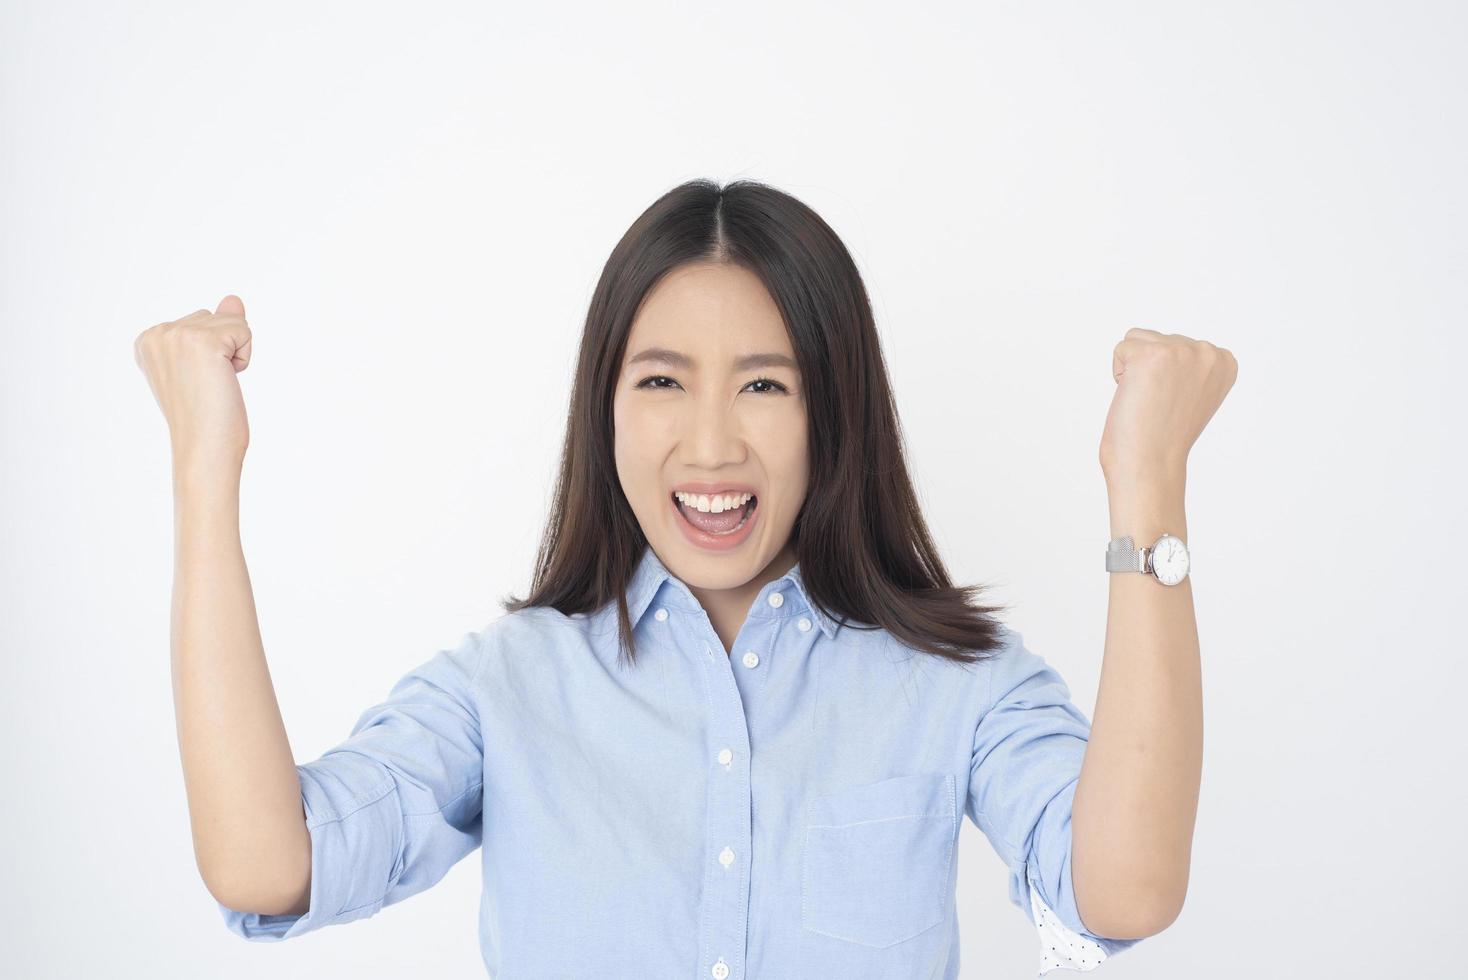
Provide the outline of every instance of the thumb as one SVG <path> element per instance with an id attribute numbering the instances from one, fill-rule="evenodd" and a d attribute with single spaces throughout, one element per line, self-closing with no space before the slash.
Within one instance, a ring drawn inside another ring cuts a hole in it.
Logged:
<path id="1" fill-rule="evenodd" d="M 229 294 L 223 298 L 215 312 L 218 314 L 226 314 L 243 316 L 245 311 L 242 300 L 237 296 L 233 294 Z"/>

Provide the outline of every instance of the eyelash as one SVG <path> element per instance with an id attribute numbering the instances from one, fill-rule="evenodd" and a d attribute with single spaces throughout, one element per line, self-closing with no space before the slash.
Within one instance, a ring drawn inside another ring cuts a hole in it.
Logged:
<path id="1" fill-rule="evenodd" d="M 661 380 L 677 381 L 667 376 L 658 375 L 648 377 L 637 383 L 634 387 L 638 389 L 661 390 L 669 390 L 663 386 L 648 384 L 652 381 Z M 782 393 L 788 394 L 789 390 L 780 382 L 767 378 L 758 378 L 748 384 L 767 383 L 773 385 Z M 772 391 L 757 392 L 755 393 L 771 394 L 776 392 Z"/>

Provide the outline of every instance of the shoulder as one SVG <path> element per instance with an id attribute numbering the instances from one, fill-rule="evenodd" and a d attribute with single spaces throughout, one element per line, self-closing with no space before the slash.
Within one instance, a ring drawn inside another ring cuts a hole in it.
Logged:
<path id="1" fill-rule="evenodd" d="M 999 706 L 1025 708 L 1070 705 L 1071 693 L 1067 683 L 1058 669 L 1026 643 L 1022 634 L 1011 629 L 1006 629 L 1003 643 L 985 665 L 986 711 Z"/>
<path id="2" fill-rule="evenodd" d="M 986 683 L 993 673 L 1014 669 L 1015 662 L 1025 653 L 1021 633 L 1002 623 L 998 624 L 998 641 L 994 647 L 985 650 L 969 649 L 964 652 L 976 658 L 971 662 L 964 662 L 931 653 L 901 640 L 885 629 L 874 630 L 867 634 L 870 638 L 867 642 L 881 651 L 885 660 L 902 663 L 914 662 L 932 665 L 935 670 L 960 672 L 978 677 Z"/>
<path id="3" fill-rule="evenodd" d="M 473 635 L 483 664 L 480 673 L 503 671 L 557 664 L 599 647 L 599 614 L 565 614 L 551 607 L 535 606 L 502 613 Z"/>
<path id="4" fill-rule="evenodd" d="M 514 642 L 518 640 L 552 637 L 567 633 L 588 633 L 594 622 L 595 614 L 565 614 L 550 606 L 530 606 L 511 612 L 502 612 L 481 630 L 481 636 L 490 643 Z"/>
<path id="5" fill-rule="evenodd" d="M 935 712 L 945 705 L 974 722 L 990 702 L 989 693 L 996 683 L 993 678 L 996 669 L 1003 672 L 1018 646 L 1018 635 L 1002 626 L 1001 643 L 994 649 L 965 651 L 979 658 L 969 663 L 929 652 L 899 638 L 884 628 L 861 634 L 861 639 L 851 641 L 864 647 L 858 656 L 845 651 L 836 659 L 847 664 L 862 664 L 865 682 L 899 686 L 914 694 L 920 694 Z"/>

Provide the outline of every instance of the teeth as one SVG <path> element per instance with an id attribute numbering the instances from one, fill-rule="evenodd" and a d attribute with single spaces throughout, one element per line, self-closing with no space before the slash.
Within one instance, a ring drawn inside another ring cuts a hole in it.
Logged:
<path id="1" fill-rule="evenodd" d="M 707 513 L 717 513 L 741 507 L 749 501 L 754 495 L 750 493 L 720 494 L 715 495 L 693 494 L 681 491 L 675 491 L 675 497 L 686 506 Z"/>

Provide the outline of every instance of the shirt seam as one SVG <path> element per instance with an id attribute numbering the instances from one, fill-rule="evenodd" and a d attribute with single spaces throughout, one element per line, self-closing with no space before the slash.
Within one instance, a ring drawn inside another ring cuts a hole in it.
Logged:
<path id="1" fill-rule="evenodd" d="M 484 634 L 482 630 L 476 637 L 475 645 L 478 655 L 474 669 L 471 673 L 468 684 L 470 691 L 474 692 L 478 677 L 483 668 L 486 657 L 484 646 Z M 475 705 L 476 724 L 479 720 L 478 705 L 476 700 Z"/>
<path id="2" fill-rule="evenodd" d="M 307 824 L 308 829 L 320 827 L 335 822 L 340 822 L 360 811 L 381 802 L 386 796 L 397 791 L 397 779 L 390 774 L 384 782 L 354 799 L 349 810 Z M 478 653 L 477 661 L 471 673 L 467 686 L 468 701 L 473 712 L 476 730 L 480 733 L 481 753 L 483 740 L 482 719 L 477 691 L 477 679 L 483 669 L 485 657 L 482 632 L 476 640 L 475 646 Z M 401 814 L 405 818 L 428 816 L 442 813 L 444 809 L 457 802 L 472 792 L 482 789 L 482 778 L 457 794 L 435 810 Z"/>
<path id="3" fill-rule="evenodd" d="M 333 823 L 342 821 L 362 810 L 381 802 L 386 796 L 396 791 L 396 782 L 390 775 L 383 783 L 353 800 L 353 804 L 350 809 L 338 814 L 312 822 L 308 822 L 308 828 L 313 829 Z"/>
<path id="4" fill-rule="evenodd" d="M 478 780 L 434 810 L 402 814 L 405 819 L 439 815 L 450 806 L 469 795 L 482 789 L 483 784 L 482 780 Z"/>

